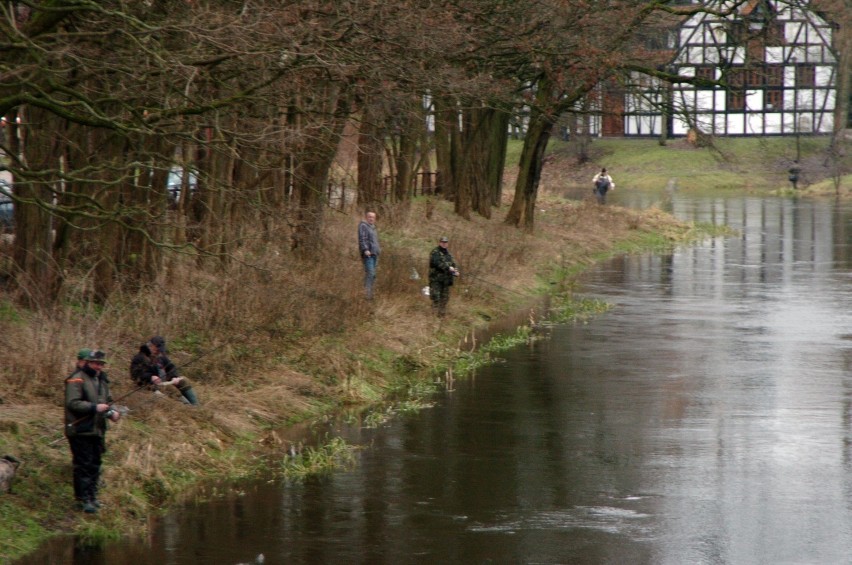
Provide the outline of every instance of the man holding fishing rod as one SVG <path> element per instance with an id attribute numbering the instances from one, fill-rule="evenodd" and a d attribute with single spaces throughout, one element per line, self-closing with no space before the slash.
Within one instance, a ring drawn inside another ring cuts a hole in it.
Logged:
<path id="1" fill-rule="evenodd" d="M 198 400 L 191 383 L 186 377 L 179 376 L 178 369 L 168 357 L 165 339 L 161 336 L 152 336 L 146 344 L 141 345 L 139 351 L 131 360 L 130 371 L 131 377 L 137 386 L 153 386 L 165 384 L 173 384 L 190 405 L 199 405 Z"/>
<path id="2" fill-rule="evenodd" d="M 460 274 L 454 259 L 448 250 L 449 240 L 446 236 L 441 236 L 437 247 L 433 249 L 430 255 L 429 269 L 430 297 L 433 309 L 441 319 L 446 315 L 446 310 L 450 295 L 450 288 L 453 284 L 453 279 Z"/>
<path id="3" fill-rule="evenodd" d="M 121 416 L 120 412 L 112 408 L 112 399 L 109 389 L 109 381 L 103 369 L 107 362 L 103 351 L 96 350 L 87 352 L 85 359 L 78 359 L 77 369 L 65 381 L 65 432 L 72 454 L 73 480 L 74 495 L 81 509 L 87 513 L 96 513 L 101 505 L 97 497 L 101 470 L 102 456 L 106 450 L 105 437 L 107 426 L 107 419 L 117 423 Z"/>

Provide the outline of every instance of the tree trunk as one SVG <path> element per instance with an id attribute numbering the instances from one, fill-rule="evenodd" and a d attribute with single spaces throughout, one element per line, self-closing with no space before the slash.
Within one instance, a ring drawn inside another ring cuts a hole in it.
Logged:
<path id="1" fill-rule="evenodd" d="M 672 109 L 672 92 L 670 87 L 667 83 L 663 83 L 663 103 L 661 107 L 661 129 L 658 144 L 661 146 L 666 146 L 668 139 L 668 124 Z"/>
<path id="2" fill-rule="evenodd" d="M 832 142 L 833 147 L 843 143 L 843 134 L 846 128 L 850 126 L 850 118 L 852 95 L 852 56 L 852 33 L 848 26 L 842 26 L 837 32 L 836 42 L 838 46 L 839 56 L 836 84 L 837 85 L 836 104 L 834 116 L 834 128 Z M 845 3 L 852 8 L 852 2 L 848 1 Z"/>
<path id="3" fill-rule="evenodd" d="M 453 141 L 458 130 L 458 114 L 455 103 L 437 96 L 434 100 L 435 132 L 434 138 L 437 170 L 440 180 L 439 192 L 447 199 L 455 198 L 455 160 L 453 156 Z"/>
<path id="4" fill-rule="evenodd" d="M 196 193 L 191 200 L 191 217 L 195 219 L 199 229 L 194 239 L 201 251 L 218 256 L 220 261 L 227 262 L 229 235 L 229 219 L 227 215 L 229 211 L 226 188 L 232 186 L 232 178 L 234 165 L 232 151 L 224 148 L 229 147 L 229 141 L 222 130 L 216 129 L 213 133 L 213 138 L 207 148 L 202 148 L 196 161 L 199 165 L 199 178 Z M 216 179 L 214 184 L 207 179 Z"/>
<path id="5" fill-rule="evenodd" d="M 161 218 L 165 216 L 168 196 L 167 189 L 169 161 L 166 157 L 172 146 L 164 138 L 150 138 L 135 144 L 143 147 L 150 154 L 127 161 L 153 162 L 156 166 L 135 171 L 130 170 L 119 186 L 120 193 L 118 199 L 122 216 L 121 243 L 116 260 L 118 267 L 122 273 L 123 287 L 132 290 L 139 289 L 147 283 L 154 280 L 163 267 L 162 248 L 151 240 L 161 241 L 165 231 L 160 222 L 151 222 L 151 218 Z"/>
<path id="6" fill-rule="evenodd" d="M 357 158 L 358 204 L 365 208 L 373 208 L 383 202 L 387 195 L 384 194 L 382 177 L 383 169 L 383 151 L 384 147 L 383 128 L 379 122 L 381 113 L 367 101 L 363 108 L 359 132 Z"/>
<path id="7" fill-rule="evenodd" d="M 54 175 L 59 169 L 57 157 L 60 153 L 58 137 L 51 135 L 57 128 L 51 123 L 57 121 L 47 112 L 36 107 L 19 110 L 29 127 L 21 128 L 22 138 L 21 148 L 26 176 L 15 179 L 15 235 L 13 257 L 15 268 L 15 278 L 18 288 L 23 291 L 21 298 L 26 305 L 33 307 L 46 305 L 53 300 L 57 286 L 57 269 L 52 257 L 51 216 L 39 203 L 52 205 L 52 190 L 59 179 Z"/>
<path id="8" fill-rule="evenodd" d="M 530 121 L 519 164 L 519 169 L 513 202 L 504 223 L 532 231 L 534 227 L 534 214 L 544 155 L 555 121 L 554 117 L 541 111 L 537 104 L 530 112 Z M 545 85 L 540 84 L 537 96 L 537 101 L 550 94 Z"/>
<path id="9" fill-rule="evenodd" d="M 307 140 L 296 155 L 294 171 L 295 226 L 292 235 L 292 248 L 306 254 L 313 254 L 321 243 L 321 232 L 329 171 L 333 162 L 349 112 L 350 101 L 346 93 L 341 92 L 341 86 L 336 84 L 328 84 L 323 87 L 317 86 L 314 98 L 321 107 L 311 108 L 317 112 L 310 123 L 303 125 L 300 129 L 303 139 Z"/>
<path id="10" fill-rule="evenodd" d="M 503 179 L 508 142 L 508 129 L 511 116 L 509 112 L 500 110 L 492 112 L 488 136 L 489 150 L 489 161 L 487 165 L 487 182 L 489 189 L 491 206 L 501 206 Z"/>
<path id="11" fill-rule="evenodd" d="M 418 142 L 422 139 L 424 118 L 421 101 L 418 97 L 404 108 L 405 117 L 401 119 L 401 127 L 397 137 L 397 150 L 395 158 L 396 168 L 396 175 L 394 185 L 396 200 L 402 202 L 410 199 L 414 189 L 417 166 L 417 156 Z"/>
<path id="12" fill-rule="evenodd" d="M 462 152 L 463 158 L 460 164 L 461 177 L 458 183 L 460 190 L 464 187 L 464 191 L 469 199 L 469 207 L 485 218 L 491 218 L 491 208 L 494 195 L 494 174 L 491 169 L 496 165 L 498 174 L 502 177 L 502 167 L 495 162 L 501 153 L 505 159 L 502 141 L 506 142 L 506 133 L 495 138 L 495 122 L 500 122 L 498 111 L 484 106 L 465 111 L 465 129 L 462 136 L 463 143 Z"/>
<path id="13" fill-rule="evenodd" d="M 476 124 L 475 110 L 467 109 L 462 112 L 462 130 L 455 129 L 451 134 L 452 139 L 451 143 L 455 190 L 454 197 L 454 210 L 456 214 L 465 219 L 470 219 L 474 188 L 480 173 L 477 160 L 481 157 L 477 153 L 476 140 Z"/>

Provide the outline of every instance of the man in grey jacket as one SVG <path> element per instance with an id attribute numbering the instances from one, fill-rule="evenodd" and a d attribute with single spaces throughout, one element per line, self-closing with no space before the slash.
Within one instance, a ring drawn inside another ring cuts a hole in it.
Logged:
<path id="1" fill-rule="evenodd" d="M 373 289 L 376 277 L 376 272 L 379 256 L 381 251 L 379 241 L 377 229 L 375 225 L 376 219 L 376 213 L 372 211 L 367 211 L 364 219 L 359 223 L 358 230 L 358 236 L 359 250 L 363 263 L 365 272 L 364 283 L 366 298 L 371 301 L 373 297 Z"/>

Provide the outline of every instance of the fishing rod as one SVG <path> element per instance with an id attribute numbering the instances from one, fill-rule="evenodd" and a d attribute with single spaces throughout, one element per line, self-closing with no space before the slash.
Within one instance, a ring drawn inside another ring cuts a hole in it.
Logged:
<path id="1" fill-rule="evenodd" d="M 524 297 L 530 296 L 490 281 L 479 276 L 474 274 L 465 273 L 463 277 L 459 275 L 460 278 L 471 278 L 493 286 L 505 291 L 514 293 Z M 417 271 L 416 268 L 412 268 L 412 273 L 410 277 L 411 280 L 420 280 L 420 275 Z"/>
<path id="2" fill-rule="evenodd" d="M 152 383 L 146 383 L 138 386 L 108 403 L 110 408 L 105 412 L 107 418 L 110 412 L 117 409 L 112 407 L 119 402 L 138 392 L 151 386 L 163 386 L 174 385 L 174 379 L 167 380 L 163 380 L 155 385 Z M 174 366 L 176 371 L 185 367 L 212 353 L 218 347 L 211 347 L 187 361 L 179 365 Z M 66 427 L 72 427 L 89 418 L 93 417 L 96 414 L 87 414 L 66 425 Z M 52 445 L 61 440 L 61 437 L 47 444 Z M 239 338 L 247 337 L 248 332 L 236 336 Z M 119 410 L 118 411 L 123 415 L 127 412 Z"/>
<path id="3" fill-rule="evenodd" d="M 109 409 L 104 413 L 106 418 L 110 418 L 110 412 L 118 411 L 123 416 L 127 413 L 127 409 L 113 408 L 117 403 L 127 398 L 137 392 L 150 386 L 166 386 L 174 384 L 174 379 L 167 381 L 162 381 L 156 385 L 153 385 L 149 383 L 143 384 L 122 395 L 108 403 Z M 93 413 L 91 414 L 87 414 L 65 425 L 70 428 L 96 415 Z M 48 445 L 53 445 L 62 439 L 61 437 L 49 443 Z"/>
<path id="4" fill-rule="evenodd" d="M 182 369 L 195 362 L 220 349 L 222 345 L 217 345 L 208 348 L 186 361 L 178 365 L 175 365 L 175 370 Z M 243 332 L 235 335 L 227 336 L 226 343 L 238 343 L 244 340 L 263 329 L 262 325 L 258 325 Z"/>
<path id="5" fill-rule="evenodd" d="M 117 411 L 123 415 L 124 415 L 124 411 L 113 408 L 116 403 L 145 388 L 150 385 L 145 384 L 140 386 L 117 398 L 108 403 L 109 409 L 104 413 L 105 417 L 109 417 L 110 412 Z M 67 428 L 71 428 L 81 422 L 93 417 L 96 414 L 92 413 L 80 417 L 66 425 Z M 61 440 L 62 436 L 48 444 L 49 446 L 54 444 Z"/>
<path id="6" fill-rule="evenodd" d="M 511 292 L 523 297 L 528 298 L 530 295 L 511 289 L 488 280 L 473 274 L 468 273 L 463 276 L 468 278 L 472 278 L 479 281 L 493 286 L 508 292 Z"/>

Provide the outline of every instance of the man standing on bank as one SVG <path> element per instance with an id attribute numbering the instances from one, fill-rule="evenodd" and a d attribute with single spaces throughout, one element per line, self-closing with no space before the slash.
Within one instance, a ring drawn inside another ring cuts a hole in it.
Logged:
<path id="1" fill-rule="evenodd" d="M 444 236 L 439 239 L 439 245 L 430 253 L 429 282 L 429 290 L 432 306 L 439 317 L 445 317 L 447 304 L 450 296 L 450 288 L 453 284 L 453 278 L 459 276 L 459 272 L 452 256 L 448 250 L 448 238 Z"/>
<path id="2" fill-rule="evenodd" d="M 376 213 L 372 211 L 367 211 L 364 219 L 359 223 L 358 232 L 359 251 L 363 262 L 365 272 L 364 283 L 366 298 L 372 301 L 378 260 L 381 251 L 379 241 L 377 229 L 375 225 L 376 219 Z"/>
<path id="3" fill-rule="evenodd" d="M 101 470 L 102 456 L 106 450 L 105 437 L 107 426 L 107 418 L 116 423 L 120 418 L 120 413 L 110 407 L 112 400 L 109 390 L 109 381 L 103 369 L 107 362 L 104 353 L 96 350 L 89 353 L 84 364 L 72 373 L 65 381 L 65 432 L 72 454 L 73 480 L 74 495 L 81 509 L 87 513 L 96 513 L 101 505 L 97 497 Z"/>

